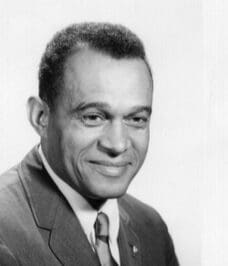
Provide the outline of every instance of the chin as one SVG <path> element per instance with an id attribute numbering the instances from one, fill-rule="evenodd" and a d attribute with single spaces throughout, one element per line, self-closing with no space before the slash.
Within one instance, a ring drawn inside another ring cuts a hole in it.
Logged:
<path id="1" fill-rule="evenodd" d="M 96 192 L 95 197 L 98 199 L 106 200 L 107 199 L 119 198 L 123 196 L 126 193 L 127 189 L 127 188 L 123 187 L 125 188 L 115 188 L 111 187 L 113 188 L 103 190 L 103 191 Z"/>

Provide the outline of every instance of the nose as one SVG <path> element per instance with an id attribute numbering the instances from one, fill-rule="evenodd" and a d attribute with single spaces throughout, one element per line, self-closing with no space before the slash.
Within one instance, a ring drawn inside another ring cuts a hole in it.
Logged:
<path id="1" fill-rule="evenodd" d="M 127 129 L 124 124 L 120 121 L 113 121 L 106 129 L 104 134 L 101 137 L 98 142 L 98 145 L 100 149 L 107 153 L 111 156 L 117 156 L 124 152 L 129 148 L 130 144 L 130 139 L 128 135 Z"/>

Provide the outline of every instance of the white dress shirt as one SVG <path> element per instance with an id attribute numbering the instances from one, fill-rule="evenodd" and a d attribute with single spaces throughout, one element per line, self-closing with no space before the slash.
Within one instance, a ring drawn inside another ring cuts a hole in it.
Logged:
<path id="1" fill-rule="evenodd" d="M 119 229 L 119 211 L 117 201 L 116 199 L 108 199 L 102 206 L 99 210 L 94 209 L 81 195 L 59 177 L 55 173 L 47 161 L 42 150 L 41 145 L 40 145 L 38 150 L 45 168 L 50 176 L 53 180 L 70 205 L 74 213 L 77 217 L 84 231 L 93 250 L 95 250 L 95 239 L 94 224 L 96 220 L 98 212 L 103 212 L 108 216 L 109 220 L 109 244 L 112 255 L 118 265 L 120 265 L 120 258 L 117 240 Z"/>

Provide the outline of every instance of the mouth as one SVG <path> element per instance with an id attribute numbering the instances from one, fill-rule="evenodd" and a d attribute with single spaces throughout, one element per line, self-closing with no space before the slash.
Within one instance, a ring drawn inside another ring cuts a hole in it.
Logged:
<path id="1" fill-rule="evenodd" d="M 107 161 L 99 161 L 91 160 L 89 162 L 94 170 L 95 170 L 99 173 L 105 176 L 114 177 L 118 177 L 123 175 L 131 163 L 123 161 L 124 162 L 115 162 L 115 163 Z"/>

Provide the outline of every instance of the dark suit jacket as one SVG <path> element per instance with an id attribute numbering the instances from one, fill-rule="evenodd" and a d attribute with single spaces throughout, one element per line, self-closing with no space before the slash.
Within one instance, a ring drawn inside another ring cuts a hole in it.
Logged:
<path id="1" fill-rule="evenodd" d="M 43 167 L 37 148 L 34 148 L 19 165 L 11 169 L 0 177 L 0 266 L 26 265 L 33 266 L 39 265 L 44 266 L 60 265 L 98 266 L 99 262 L 95 253 L 93 252 L 77 218 L 65 199 L 59 191 Z M 118 200 L 120 213 L 120 229 L 118 241 L 120 251 L 121 265 L 138 266 L 174 266 L 178 265 L 173 246 L 172 241 L 168 233 L 167 228 L 161 218 L 155 210 L 128 195 L 127 195 Z"/>

